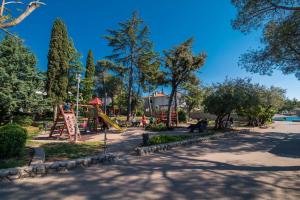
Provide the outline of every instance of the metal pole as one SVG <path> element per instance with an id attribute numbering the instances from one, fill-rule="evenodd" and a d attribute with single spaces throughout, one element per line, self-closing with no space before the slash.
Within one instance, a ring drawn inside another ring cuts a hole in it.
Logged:
<path id="1" fill-rule="evenodd" d="M 77 130 L 78 124 L 77 125 L 78 121 L 78 112 L 79 96 L 80 80 L 81 76 L 80 74 L 76 74 L 77 84 L 77 88 L 76 103 L 76 116 L 75 131 L 75 142 L 77 142 L 78 138 L 77 139 L 78 135 L 77 132 L 80 130 Z"/>
<path id="2" fill-rule="evenodd" d="M 107 102 L 107 93 L 105 91 L 105 95 L 104 106 L 104 113 L 107 114 L 106 109 L 107 111 L 107 104 L 106 106 Z"/>
<path id="3" fill-rule="evenodd" d="M 104 134 L 104 155 L 106 155 L 107 151 L 107 131 L 105 127 Z"/>

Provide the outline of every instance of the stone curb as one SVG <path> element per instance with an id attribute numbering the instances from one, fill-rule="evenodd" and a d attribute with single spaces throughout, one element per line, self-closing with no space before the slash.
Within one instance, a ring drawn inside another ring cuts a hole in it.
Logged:
<path id="1" fill-rule="evenodd" d="M 22 178 L 31 177 L 42 176 L 46 175 L 50 173 L 54 173 L 67 171 L 75 168 L 86 167 L 87 167 L 93 164 L 101 164 L 110 163 L 116 160 L 116 156 L 113 154 L 107 154 L 105 155 L 99 155 L 76 159 L 75 160 L 59 161 L 55 162 L 34 164 L 30 166 L 19 167 L 15 168 L 1 169 L 0 172 L 0 182 L 2 181 L 9 180 L 9 181 L 18 179 Z"/>
<path id="2" fill-rule="evenodd" d="M 244 130 L 240 131 L 232 131 L 224 133 L 215 134 L 210 136 L 200 137 L 198 137 L 181 141 L 168 143 L 155 145 L 148 146 L 142 147 L 137 147 L 135 150 L 138 156 L 144 156 L 150 153 L 156 152 L 163 151 L 170 149 L 174 147 L 186 145 L 192 145 L 196 143 L 209 141 L 210 140 L 219 138 L 224 137 L 230 137 L 235 136 L 238 134 L 248 132 Z"/>

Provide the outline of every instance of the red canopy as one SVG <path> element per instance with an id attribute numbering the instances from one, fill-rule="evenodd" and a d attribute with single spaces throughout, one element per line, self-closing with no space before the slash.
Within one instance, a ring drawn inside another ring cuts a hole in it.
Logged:
<path id="1" fill-rule="evenodd" d="M 92 100 L 88 102 L 90 103 L 88 104 L 95 105 L 102 105 L 102 103 L 101 99 L 100 99 L 97 97 Z"/>

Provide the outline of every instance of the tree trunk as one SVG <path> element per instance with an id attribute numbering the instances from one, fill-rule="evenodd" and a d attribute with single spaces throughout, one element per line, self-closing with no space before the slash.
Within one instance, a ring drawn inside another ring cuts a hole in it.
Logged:
<path id="1" fill-rule="evenodd" d="M 132 92 L 133 76 L 133 64 L 131 64 L 130 69 L 129 76 L 128 91 L 127 106 L 127 121 L 131 120 L 130 119 L 131 113 L 132 96 Z"/>
<path id="2" fill-rule="evenodd" d="M 152 108 L 150 95 L 150 91 L 149 90 L 148 101 L 149 108 L 150 114 L 151 117 L 152 115 Z"/>
<path id="3" fill-rule="evenodd" d="M 53 107 L 53 120 L 54 122 L 57 118 L 57 115 L 58 111 L 57 113 L 58 107 L 56 103 Z"/>
<path id="4" fill-rule="evenodd" d="M 214 129 L 218 129 L 219 119 L 220 116 L 216 116 L 218 117 L 215 119 L 215 124 Z"/>
<path id="5" fill-rule="evenodd" d="M 172 90 L 170 95 L 168 104 L 167 119 L 167 124 L 166 124 L 169 129 L 171 126 L 172 119 L 171 118 L 171 109 L 174 96 L 176 88 L 175 89 L 173 85 L 172 88 Z"/>
<path id="6" fill-rule="evenodd" d="M 177 90 L 175 90 L 174 97 L 175 105 L 174 105 L 176 116 L 176 126 L 177 126 L 179 121 L 177 111 L 177 102 L 178 104 L 177 99 Z"/>
<path id="7" fill-rule="evenodd" d="M 111 101 L 112 106 L 112 110 L 114 116 L 115 115 L 114 102 L 114 95 L 111 95 L 111 99 L 112 103 Z"/>

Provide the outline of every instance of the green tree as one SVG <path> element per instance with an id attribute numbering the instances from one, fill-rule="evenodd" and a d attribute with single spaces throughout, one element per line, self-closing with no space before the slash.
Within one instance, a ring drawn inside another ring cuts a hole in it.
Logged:
<path id="1" fill-rule="evenodd" d="M 190 117 L 190 115 L 193 110 L 201 107 L 201 105 L 203 98 L 203 93 L 200 87 L 200 80 L 195 76 L 196 77 L 192 78 L 188 81 L 183 84 L 181 89 L 182 91 L 182 98 L 185 104 L 185 109 L 187 114 L 188 120 Z"/>
<path id="2" fill-rule="evenodd" d="M 243 82 L 242 80 L 232 81 L 234 80 L 226 80 L 223 84 L 217 83 L 219 84 L 214 84 L 209 90 L 208 95 L 204 98 L 203 102 L 204 110 L 209 113 L 217 116 L 215 120 L 215 129 L 218 129 L 223 128 L 223 122 L 224 118 L 229 119 L 232 112 L 238 107 L 240 107 L 241 102 L 242 98 L 241 96 L 236 95 L 236 91 L 235 89 L 237 84 L 239 84 Z"/>
<path id="3" fill-rule="evenodd" d="M 204 65 L 206 57 L 206 53 L 201 53 L 197 55 L 193 55 L 192 50 L 193 39 L 189 39 L 178 46 L 176 46 L 168 51 L 164 51 L 165 57 L 166 78 L 164 79 L 171 85 L 171 93 L 169 97 L 168 108 L 168 113 L 167 126 L 170 127 L 171 125 L 171 107 L 173 103 L 174 96 L 175 96 L 179 87 L 184 83 L 190 80 L 191 76 L 196 72 Z"/>
<path id="4" fill-rule="evenodd" d="M 67 98 L 68 76 L 68 68 L 70 59 L 69 58 L 69 42 L 68 38 L 67 29 L 65 25 L 62 20 L 56 19 L 53 25 L 52 29 L 50 42 L 48 56 L 47 82 L 46 87 L 47 93 L 50 98 L 51 99 L 54 111 L 54 119 L 56 118 L 57 112 L 57 106 L 63 101 Z"/>
<path id="5" fill-rule="evenodd" d="M 285 99 L 283 105 L 280 109 L 280 112 L 288 112 L 292 111 L 297 108 L 300 107 L 300 100 L 299 102 L 296 98 L 292 99 L 287 99 L 289 98 Z"/>
<path id="6" fill-rule="evenodd" d="M 91 50 L 89 50 L 88 55 L 86 61 L 86 68 L 85 77 L 83 83 L 84 87 L 83 91 L 83 95 L 86 102 L 87 102 L 92 99 L 94 91 L 95 85 L 95 66 L 93 54 Z"/>
<path id="7" fill-rule="evenodd" d="M 245 33 L 247 33 L 254 29 L 263 28 L 263 36 L 262 40 L 263 48 L 256 50 L 250 50 L 246 53 L 242 55 L 239 64 L 249 71 L 257 73 L 271 75 L 274 70 L 277 69 L 281 70 L 285 74 L 294 74 L 300 80 L 300 36 L 299 32 L 300 28 L 300 4 L 299 0 L 240 0 L 232 0 L 233 5 L 237 8 L 238 13 L 236 18 L 232 23 L 234 28 L 240 30 Z"/>
<path id="8" fill-rule="evenodd" d="M 237 114 L 248 118 L 248 125 L 256 126 L 263 125 L 271 120 L 275 113 L 277 113 L 282 106 L 284 102 L 284 98 L 285 90 L 277 87 L 273 87 L 267 88 L 264 86 L 257 84 L 248 84 L 243 89 L 238 95 L 242 92 L 244 93 L 242 101 L 243 101 L 242 105 L 236 109 Z"/>
<path id="9" fill-rule="evenodd" d="M 221 84 L 215 84 L 210 90 L 208 95 L 204 99 L 203 103 L 205 111 L 217 116 L 215 123 L 215 129 L 224 128 L 224 122 L 228 121 L 232 113 L 235 112 L 240 116 L 247 117 L 248 119 L 248 124 L 254 126 L 263 125 L 272 119 L 272 118 L 279 108 L 281 108 L 283 103 L 285 91 L 283 89 L 275 87 L 265 88 L 267 87 L 257 84 L 253 84 L 250 79 L 236 79 L 232 80 L 227 80 Z"/>
<path id="10" fill-rule="evenodd" d="M 77 92 L 77 83 L 76 74 L 81 74 L 82 70 L 82 63 L 80 60 L 82 56 L 81 55 L 77 50 L 74 45 L 74 43 L 72 39 L 70 39 L 69 42 L 68 56 L 69 60 L 68 65 L 68 85 L 67 92 L 68 90 L 68 95 L 75 97 Z M 75 99 L 76 98 L 71 99 L 74 101 Z"/>
<path id="11" fill-rule="evenodd" d="M 5 117 L 13 117 L 19 114 L 31 114 L 40 113 L 47 109 L 47 100 L 43 97 L 44 87 L 43 76 L 36 68 L 36 56 L 25 46 L 21 40 L 15 37 L 6 35 L 0 44 L 0 76 L 0 123 L 2 123 Z"/>
<path id="12" fill-rule="evenodd" d="M 149 30 L 147 26 L 145 26 L 142 20 L 135 11 L 129 20 L 119 23 L 119 29 L 115 30 L 108 30 L 109 34 L 103 37 L 108 41 L 108 45 L 113 48 L 113 54 L 106 57 L 113 61 L 117 64 L 118 70 L 123 72 L 126 77 L 127 83 L 128 94 L 127 99 L 127 120 L 129 120 L 132 110 L 132 106 L 133 90 L 134 86 L 140 83 L 134 81 L 135 73 L 138 73 L 140 64 L 141 60 L 142 61 L 141 57 L 145 55 L 152 50 L 152 44 L 148 38 Z"/>
<path id="13" fill-rule="evenodd" d="M 122 91 L 123 82 L 122 81 L 119 77 L 111 74 L 105 73 L 106 74 L 102 74 L 102 76 L 97 78 L 101 79 L 102 84 L 98 86 L 97 92 L 99 97 L 105 98 L 105 92 L 107 95 L 107 97 L 111 99 L 111 105 L 113 109 L 116 104 L 116 98 Z"/>

